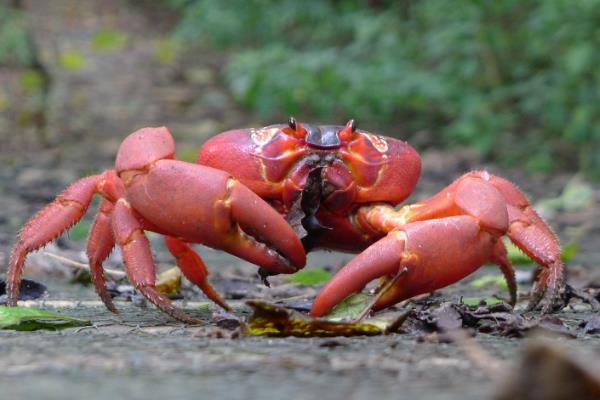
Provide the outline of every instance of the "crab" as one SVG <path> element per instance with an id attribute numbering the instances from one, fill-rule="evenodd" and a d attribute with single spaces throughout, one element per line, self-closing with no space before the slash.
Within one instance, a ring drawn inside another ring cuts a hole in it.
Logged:
<path id="1" fill-rule="evenodd" d="M 436 195 L 417 203 L 395 208 L 413 192 L 422 166 L 418 154 L 407 142 L 358 129 L 353 119 L 343 126 L 302 124 L 291 117 L 287 123 L 260 128 L 230 130 L 212 137 L 200 149 L 196 164 L 176 160 L 174 141 L 166 127 L 141 129 L 129 135 L 119 148 L 114 168 L 76 181 L 24 225 L 11 254 L 7 277 L 7 305 L 16 305 L 26 255 L 48 243 L 83 217 L 95 193 L 103 197 L 89 234 L 87 250 L 94 287 L 108 309 L 117 312 L 105 285 L 102 264 L 116 244 L 121 250 L 129 279 L 137 290 L 160 309 L 181 322 L 198 323 L 156 289 L 154 264 L 145 230 L 164 235 L 166 245 L 184 275 L 218 305 L 228 310 L 228 305 L 209 283 L 206 265 L 189 244 L 201 244 L 230 253 L 259 266 L 264 279 L 271 274 L 292 273 L 306 265 L 306 253 L 318 248 L 359 253 L 330 280 L 315 298 L 310 314 L 315 317 L 324 316 L 337 304 L 379 277 L 380 282 L 373 310 L 379 310 L 415 296 L 440 289 L 461 280 L 488 261 L 499 266 L 508 284 L 511 305 L 517 302 L 515 275 L 501 237 L 507 237 L 539 265 L 528 309 L 542 305 L 542 312 L 549 312 L 559 305 L 564 276 L 559 242 L 549 226 L 539 217 L 523 193 L 509 181 L 481 170 L 466 173 Z"/>

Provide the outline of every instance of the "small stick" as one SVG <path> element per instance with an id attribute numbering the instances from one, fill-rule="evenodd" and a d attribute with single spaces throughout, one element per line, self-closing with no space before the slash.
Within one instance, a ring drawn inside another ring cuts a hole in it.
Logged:
<path id="1" fill-rule="evenodd" d="M 365 307 L 352 321 L 353 323 L 357 323 L 367 316 L 377 302 L 400 278 L 404 274 L 408 272 L 408 268 L 404 267 L 389 281 L 383 286 L 373 298 Z"/>
<path id="2" fill-rule="evenodd" d="M 44 254 L 58 260 L 62 262 L 66 265 L 76 268 L 76 269 L 90 271 L 89 265 L 83 263 L 77 262 L 68 258 L 55 254 L 50 252 L 44 251 Z M 117 279 L 121 279 L 126 277 L 126 273 L 122 271 L 111 269 L 104 268 L 105 273 L 113 278 Z"/>

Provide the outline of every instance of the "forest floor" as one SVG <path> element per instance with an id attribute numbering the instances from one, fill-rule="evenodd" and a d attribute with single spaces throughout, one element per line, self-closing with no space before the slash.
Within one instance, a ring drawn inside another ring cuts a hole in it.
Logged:
<path id="1" fill-rule="evenodd" d="M 91 320 L 92 327 L 30 332 L 0 331 L 0 387 L 7 398 L 75 399 L 86 393 L 86 399 L 114 398 L 189 398 L 193 396 L 238 399 L 254 398 L 275 399 L 362 399 L 367 398 L 492 399 L 511 385 L 509 376 L 492 374 L 459 343 L 421 329 L 410 329 L 384 336 L 342 338 L 271 338 L 232 333 L 217 326 L 220 314 L 214 305 L 208 305 L 200 293 L 184 285 L 185 300 L 176 303 L 207 324 L 201 327 L 185 326 L 156 311 L 152 306 L 140 307 L 125 301 L 116 301 L 120 314 L 114 315 L 105 309 L 91 287 L 73 282 L 74 271 L 39 251 L 29 258 L 27 275 L 46 284 L 49 292 L 44 298 L 28 301 L 27 305 Z M 598 187 L 582 182 L 578 189 L 571 176 L 530 176 L 517 171 L 508 171 L 503 174 L 518 183 L 544 211 L 549 223 L 555 228 L 563 243 L 577 243 L 577 253 L 568 263 L 571 285 L 595 294 L 600 286 L 600 212 Z M 63 164 L 42 151 L 36 158 L 0 171 L 0 269 L 4 269 L 18 228 L 67 184 L 89 168 L 88 164 Z M 214 284 L 243 319 L 250 313 L 244 301 L 257 298 L 273 302 L 289 299 L 311 301 L 319 287 L 290 284 L 280 277 L 271 278 L 272 288 L 263 287 L 256 274 L 256 268 L 224 253 L 198 247 L 209 268 Z M 595 316 L 588 304 L 574 300 L 570 306 L 556 315 L 561 329 L 553 329 L 546 343 L 591 361 L 597 368 L 600 357 L 600 333 L 585 333 L 581 327 Z M 413 198 L 421 198 L 440 189 L 465 170 L 477 167 L 479 161 L 469 151 L 425 152 L 423 179 Z M 521 360 L 528 347 L 539 341 L 540 330 L 519 332 L 515 335 L 477 332 L 471 328 L 475 341 L 490 358 L 503 365 L 503 372 L 519 371 Z M 507 296 L 499 287 L 474 288 L 472 284 L 477 277 L 500 274 L 494 267 L 486 267 L 459 283 L 439 291 L 437 301 L 457 302 L 460 297 Z M 84 243 L 73 232 L 71 240 L 65 234 L 47 250 L 82 262 Z M 328 252 L 310 254 L 307 268 L 322 267 L 334 271 L 350 259 L 352 255 Z M 173 265 L 157 235 L 151 237 L 158 267 L 163 270 Z M 121 262 L 117 251 L 107 263 L 108 267 L 119 268 Z M 526 294 L 530 286 L 520 284 L 519 294 Z M 575 192 L 569 194 L 563 190 L 569 183 Z M 519 266 L 518 271 L 531 271 L 532 266 Z M 522 311 L 525 301 L 519 303 L 517 312 Z M 496 167 L 488 165 L 487 170 L 498 172 Z"/>

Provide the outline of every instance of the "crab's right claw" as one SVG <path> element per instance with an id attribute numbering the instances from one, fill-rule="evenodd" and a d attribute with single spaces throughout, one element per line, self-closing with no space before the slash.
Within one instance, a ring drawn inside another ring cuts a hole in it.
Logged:
<path id="1" fill-rule="evenodd" d="M 253 192 L 237 180 L 231 179 L 228 183 L 230 192 L 226 200 L 217 205 L 217 209 L 225 213 L 231 219 L 226 222 L 235 224 L 240 228 L 228 234 L 228 239 L 222 244 L 224 250 L 275 273 L 292 273 L 303 267 L 307 261 L 304 249 L 300 240 L 292 228 L 279 213 Z"/>

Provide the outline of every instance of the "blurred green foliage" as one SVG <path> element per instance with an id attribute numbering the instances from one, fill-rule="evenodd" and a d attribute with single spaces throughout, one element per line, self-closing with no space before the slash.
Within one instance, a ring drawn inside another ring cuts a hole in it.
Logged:
<path id="1" fill-rule="evenodd" d="M 86 60 L 84 56 L 80 53 L 75 51 L 66 51 L 61 53 L 59 59 L 59 65 L 63 68 L 67 70 L 72 70 L 72 71 L 84 69 L 86 65 Z"/>
<path id="2" fill-rule="evenodd" d="M 285 114 L 308 115 L 333 123 L 341 123 L 349 117 L 358 118 L 363 127 L 395 126 L 405 138 L 408 132 L 429 131 L 436 142 L 443 145 L 464 144 L 473 146 L 485 155 L 509 164 L 522 164 L 533 170 L 547 171 L 564 167 L 579 168 L 590 174 L 600 175 L 600 0 L 534 0 L 528 1 L 436 0 L 404 1 L 378 0 L 271 0 L 162 0 L 182 13 L 174 35 L 188 45 L 213 46 L 224 50 L 229 57 L 223 74 L 240 103 L 252 108 L 265 117 Z"/>
<path id="3" fill-rule="evenodd" d="M 34 93 L 40 92 L 43 88 L 44 84 L 44 78 L 42 74 L 38 70 L 32 69 L 25 69 L 21 74 L 19 78 L 19 85 L 22 91 L 29 94 Z"/>
<path id="4" fill-rule="evenodd" d="M 23 10 L 12 7 L 0 1 L 0 65 L 31 66 L 35 60 L 34 52 L 30 42 L 29 33 L 27 26 L 27 18 L 26 14 Z"/>
<path id="5" fill-rule="evenodd" d="M 99 51 L 115 51 L 122 50 L 127 44 L 129 39 L 127 34 L 119 31 L 106 29 L 102 29 L 93 36 L 91 40 L 91 44 L 93 49 Z"/>

